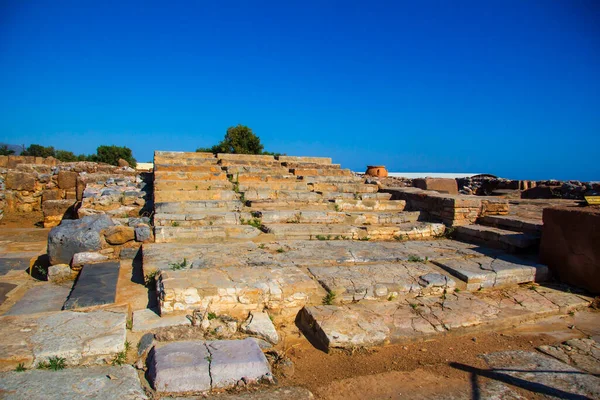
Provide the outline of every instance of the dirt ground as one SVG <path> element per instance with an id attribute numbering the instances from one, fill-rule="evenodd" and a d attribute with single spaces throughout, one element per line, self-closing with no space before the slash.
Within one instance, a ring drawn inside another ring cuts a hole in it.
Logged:
<path id="1" fill-rule="evenodd" d="M 308 389 L 319 399 L 430 399 L 442 396 L 462 396 L 473 391 L 474 380 L 480 388 L 488 379 L 473 374 L 473 369 L 489 369 L 479 354 L 510 350 L 534 350 L 539 345 L 559 343 L 570 338 L 600 335 L 600 313 L 596 311 L 584 311 L 571 316 L 561 316 L 500 332 L 481 333 L 461 336 L 443 336 L 426 342 L 387 346 L 369 350 L 343 351 L 334 351 L 328 354 L 316 349 L 302 337 L 289 338 L 283 347 L 295 367 L 275 369 L 275 375 L 282 386 L 301 386 Z M 542 398 L 533 393 L 511 386 L 512 389 L 529 399 Z"/>
<path id="2" fill-rule="evenodd" d="M 43 221 L 44 219 L 42 211 L 34 211 L 27 213 L 5 213 L 4 217 L 0 221 L 0 227 L 9 228 L 22 228 L 43 227 Z"/>

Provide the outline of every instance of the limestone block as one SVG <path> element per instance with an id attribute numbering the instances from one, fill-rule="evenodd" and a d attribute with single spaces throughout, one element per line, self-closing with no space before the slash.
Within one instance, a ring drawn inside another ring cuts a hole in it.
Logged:
<path id="1" fill-rule="evenodd" d="M 8 171 L 5 184 L 7 189 L 17 190 L 22 191 L 35 191 L 36 175 L 32 173 L 16 171 Z"/>
<path id="2" fill-rule="evenodd" d="M 89 264 L 103 262 L 108 260 L 108 256 L 105 255 L 98 252 L 81 252 L 73 255 L 73 259 L 70 265 L 74 268 L 79 268 L 84 266 L 82 265 Z"/>
<path id="3" fill-rule="evenodd" d="M 112 245 L 118 245 L 126 243 L 135 239 L 135 233 L 134 228 L 127 226 L 118 225 L 116 226 L 110 227 L 105 230 L 104 235 L 107 242 Z"/>
<path id="4" fill-rule="evenodd" d="M 272 379 L 269 363 L 262 351 L 254 340 L 249 338 L 242 340 L 224 340 L 207 342 L 207 347 L 211 357 L 210 362 L 210 370 L 213 388 L 226 388 L 235 386 L 240 379 L 250 383 L 257 382 L 263 378 Z"/>
<path id="5" fill-rule="evenodd" d="M 58 185 L 60 189 L 70 190 L 71 189 L 75 190 L 76 186 L 78 173 L 77 172 L 61 170 L 58 174 Z"/>
<path id="6" fill-rule="evenodd" d="M 71 268 L 68 264 L 58 264 L 49 267 L 47 275 L 50 282 L 59 283 L 68 280 L 72 280 L 76 278 L 76 274 Z"/>
<path id="7" fill-rule="evenodd" d="M 248 318 L 241 327 L 242 331 L 265 339 L 273 344 L 277 344 L 279 340 L 279 337 L 274 325 L 269 316 L 266 312 L 251 312 Z"/>
<path id="8" fill-rule="evenodd" d="M 8 165 L 8 156 L 0 155 L 0 168 L 6 168 Z"/>

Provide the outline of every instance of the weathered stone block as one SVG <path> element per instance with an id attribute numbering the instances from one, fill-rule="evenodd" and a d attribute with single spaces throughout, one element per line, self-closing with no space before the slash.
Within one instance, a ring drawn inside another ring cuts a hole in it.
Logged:
<path id="1" fill-rule="evenodd" d="M 251 312 L 248 318 L 240 329 L 244 332 L 255 335 L 268 341 L 273 344 L 277 344 L 279 340 L 278 334 L 269 315 L 265 312 Z"/>
<path id="2" fill-rule="evenodd" d="M 76 276 L 76 272 L 74 272 L 68 264 L 59 264 L 48 267 L 47 277 L 48 275 L 48 280 L 55 283 L 59 283 L 68 280 L 73 280 Z"/>
<path id="3" fill-rule="evenodd" d="M 59 171 L 58 176 L 58 182 L 59 188 L 67 190 L 76 188 L 77 179 L 78 173 L 71 171 L 66 171 L 62 170 L 64 171 Z"/>
<path id="4" fill-rule="evenodd" d="M 112 245 L 119 245 L 131 241 L 135 239 L 135 233 L 134 228 L 126 226 L 118 225 L 106 229 L 104 233 L 106 241 Z"/>
<path id="5" fill-rule="evenodd" d="M 542 238 L 540 246 L 540 260 L 544 263 L 564 282 L 577 286 L 585 288 L 593 293 L 600 293 L 600 210 L 589 207 L 585 208 L 544 208 L 543 213 L 543 219 Z"/>
<path id="6" fill-rule="evenodd" d="M 36 178 L 35 174 L 26 172 L 14 171 L 8 171 L 5 184 L 7 189 L 17 190 L 22 191 L 35 191 Z"/>
<path id="7" fill-rule="evenodd" d="M 455 179 L 435 178 L 418 178 L 413 180 L 413 186 L 425 190 L 430 190 L 437 191 L 441 193 L 454 194 L 458 194 L 458 187 L 457 183 Z"/>

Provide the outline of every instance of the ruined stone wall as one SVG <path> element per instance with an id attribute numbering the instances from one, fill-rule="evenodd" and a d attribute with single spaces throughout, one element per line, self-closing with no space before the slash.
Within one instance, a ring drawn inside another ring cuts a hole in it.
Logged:
<path id="1" fill-rule="evenodd" d="M 99 174 L 109 175 L 114 177 L 131 176 L 135 179 L 136 171 L 127 167 L 117 167 L 106 164 L 90 162 L 75 162 L 63 163 L 51 157 L 47 158 L 24 156 L 0 156 L 0 219 L 5 213 L 16 212 L 25 213 L 37 211 L 43 211 L 45 216 L 45 226 L 55 226 L 69 210 L 73 210 L 75 203 L 83 199 L 83 193 L 88 181 L 89 176 Z"/>
<path id="2" fill-rule="evenodd" d="M 477 218 L 489 215 L 504 215 L 508 214 L 508 201 L 500 198 L 457 195 L 442 194 L 434 191 L 429 191 L 416 188 L 386 188 L 381 191 L 393 194 L 392 200 L 405 200 L 407 205 L 405 210 L 412 211 L 420 211 L 426 213 L 429 220 L 434 221 L 440 221 L 449 226 L 459 226 L 472 224 L 476 222 Z"/>

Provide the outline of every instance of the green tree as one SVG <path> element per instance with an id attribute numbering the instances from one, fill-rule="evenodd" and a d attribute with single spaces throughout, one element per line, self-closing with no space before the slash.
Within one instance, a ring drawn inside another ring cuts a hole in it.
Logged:
<path id="1" fill-rule="evenodd" d="M 263 147 L 258 136 L 254 134 L 251 128 L 243 125 L 228 127 L 224 139 L 220 143 L 209 148 L 200 148 L 195 151 L 200 152 L 225 153 L 240 154 L 263 154 Z"/>
<path id="2" fill-rule="evenodd" d="M 102 145 L 97 148 L 96 155 L 92 155 L 89 157 L 89 161 L 101 162 L 113 165 L 118 165 L 118 160 L 122 158 L 127 161 L 132 168 L 136 167 L 137 163 L 135 159 L 132 154 L 132 150 L 127 147 L 124 147 L 112 145 L 110 146 Z"/>
<path id="3" fill-rule="evenodd" d="M 9 150 L 7 145 L 3 145 L 1 146 L 0 147 L 0 156 L 6 156 L 14 154 L 14 150 L 10 149 Z"/>
<path id="4" fill-rule="evenodd" d="M 21 153 L 25 156 L 46 157 L 55 157 L 55 150 L 53 146 L 47 146 L 49 147 L 42 146 L 38 144 L 32 144 Z"/>
<path id="5" fill-rule="evenodd" d="M 55 153 L 55 158 L 63 162 L 73 162 L 78 161 L 78 158 L 73 152 L 64 150 L 56 150 Z"/>

